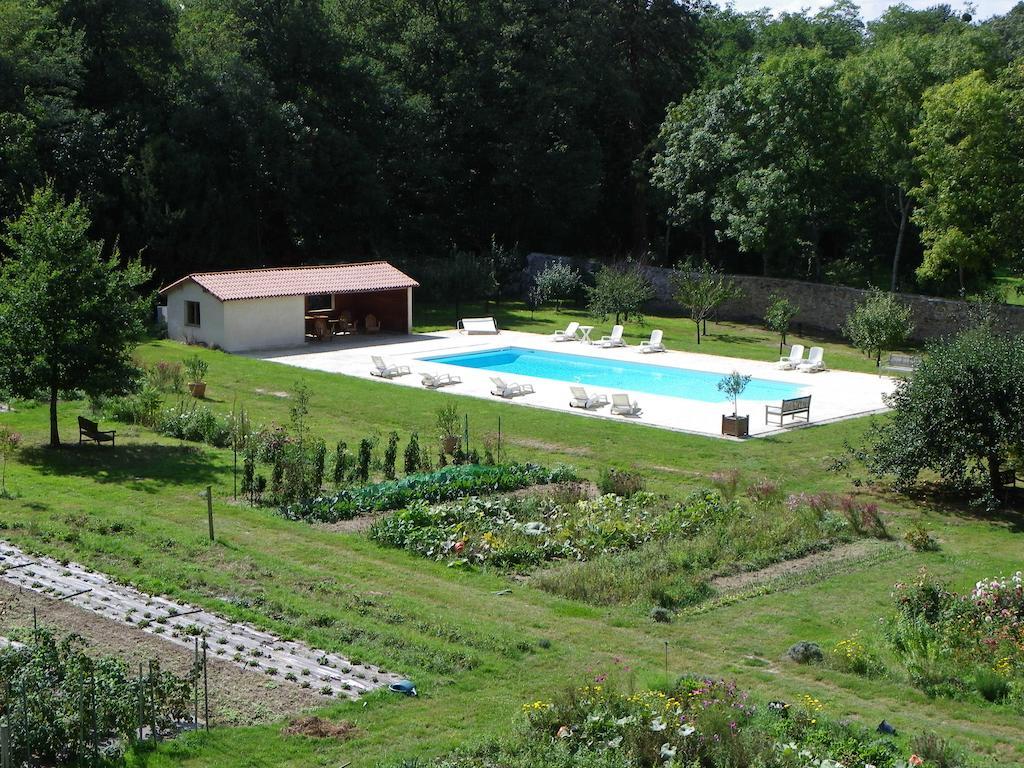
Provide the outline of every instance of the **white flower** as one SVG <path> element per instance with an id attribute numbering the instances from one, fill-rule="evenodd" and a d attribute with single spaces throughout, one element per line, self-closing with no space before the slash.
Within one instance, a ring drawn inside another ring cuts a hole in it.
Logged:
<path id="1" fill-rule="evenodd" d="M 675 758 L 676 753 L 676 749 L 672 747 L 669 743 L 665 743 L 661 746 L 660 755 L 661 759 L 667 762 Z"/>
<path id="2" fill-rule="evenodd" d="M 864 764 L 864 768 L 876 768 L 876 766 L 872 764 L 866 763 Z"/>
<path id="3" fill-rule="evenodd" d="M 623 740 L 623 736 L 619 736 L 612 739 L 607 742 L 607 746 L 612 749 L 618 748 L 621 744 Z"/>
<path id="4" fill-rule="evenodd" d="M 650 728 L 651 732 L 657 732 L 664 731 L 667 726 L 663 719 L 660 716 L 651 721 Z"/>
<path id="5" fill-rule="evenodd" d="M 621 727 L 624 726 L 629 725 L 635 722 L 635 716 L 629 715 L 616 720 L 615 722 L 617 726 Z"/>
<path id="6" fill-rule="evenodd" d="M 687 737 L 691 735 L 696 732 L 696 728 L 690 724 L 686 724 L 678 729 L 679 734 L 684 737 Z"/>

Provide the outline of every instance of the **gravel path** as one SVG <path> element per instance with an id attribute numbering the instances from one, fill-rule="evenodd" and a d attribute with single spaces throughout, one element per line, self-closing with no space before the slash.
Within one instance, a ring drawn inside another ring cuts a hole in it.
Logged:
<path id="1" fill-rule="evenodd" d="M 358 665 L 339 655 L 318 650 L 298 642 L 285 640 L 245 624 L 230 621 L 194 606 L 147 594 L 114 582 L 104 575 L 74 563 L 64 565 L 50 558 L 29 556 L 7 542 L 0 540 L 0 579 L 9 584 L 99 615 L 112 622 L 192 650 L 196 636 L 205 638 L 209 655 L 286 685 L 310 689 L 325 697 L 343 696 L 351 699 L 399 680 L 398 676 L 368 665 Z"/>

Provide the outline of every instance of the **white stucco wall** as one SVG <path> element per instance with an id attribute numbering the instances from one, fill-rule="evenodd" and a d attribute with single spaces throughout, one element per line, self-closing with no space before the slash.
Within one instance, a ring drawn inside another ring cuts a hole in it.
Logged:
<path id="1" fill-rule="evenodd" d="M 199 343 L 224 348 L 224 304 L 193 282 L 187 281 L 167 294 L 167 306 L 166 313 L 169 338 L 188 343 Z M 185 301 L 197 301 L 200 305 L 200 315 L 201 325 L 197 327 L 185 325 Z"/>
<path id="2" fill-rule="evenodd" d="M 281 297 L 231 301 L 223 303 L 224 342 L 221 346 L 227 351 L 234 352 L 258 349 L 268 349 L 301 345 L 305 339 L 305 304 L 303 296 Z"/>

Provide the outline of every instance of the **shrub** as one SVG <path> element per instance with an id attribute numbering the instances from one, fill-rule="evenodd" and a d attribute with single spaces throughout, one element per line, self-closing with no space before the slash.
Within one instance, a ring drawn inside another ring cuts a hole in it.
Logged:
<path id="1" fill-rule="evenodd" d="M 403 465 L 404 473 L 407 475 L 416 473 L 420 468 L 420 460 L 421 454 L 418 435 L 416 431 L 410 435 L 409 441 L 404 451 L 403 460 Z"/>
<path id="2" fill-rule="evenodd" d="M 644 489 L 644 482 L 642 476 L 638 473 L 626 470 L 621 470 L 613 468 L 603 468 L 600 473 L 597 485 L 601 494 L 612 494 L 627 498 Z"/>
<path id="3" fill-rule="evenodd" d="M 816 643 L 808 641 L 801 641 L 791 646 L 786 652 L 786 657 L 795 662 L 801 664 L 816 663 L 823 660 L 824 655 L 819 645 Z"/>
<path id="4" fill-rule="evenodd" d="M 1011 689 L 1010 682 L 1006 676 L 998 672 L 983 666 L 978 666 L 974 674 L 974 685 L 980 695 L 989 702 L 1000 703 L 1007 699 Z"/>
<path id="5" fill-rule="evenodd" d="M 335 488 L 339 488 L 345 484 L 351 470 L 352 458 L 347 449 L 347 445 L 345 441 L 339 441 L 336 446 L 334 454 L 332 476 L 333 484 Z"/>
<path id="6" fill-rule="evenodd" d="M 184 367 L 189 383 L 195 383 L 204 382 L 209 369 L 209 363 L 197 354 L 191 356 L 184 361 Z"/>
<path id="7" fill-rule="evenodd" d="M 387 479 L 392 480 L 396 478 L 396 464 L 398 449 L 399 436 L 397 432 L 391 431 L 388 436 L 388 442 L 384 454 L 382 470 Z"/>
<path id="8" fill-rule="evenodd" d="M 938 551 L 940 547 L 938 540 L 934 537 L 932 533 L 919 522 L 915 522 L 904 534 L 904 539 L 909 546 L 916 551 L 924 552 L 929 551 Z"/>
<path id="9" fill-rule="evenodd" d="M 881 663 L 876 655 L 860 638 L 858 634 L 854 634 L 851 638 L 839 641 L 833 648 L 829 658 L 834 666 L 843 671 L 864 676 L 871 676 L 879 673 L 882 669 Z"/>
<path id="10" fill-rule="evenodd" d="M 740 472 L 735 469 L 729 469 L 713 472 L 710 477 L 710 482 L 721 494 L 727 500 L 731 500 L 735 497 L 739 482 L 740 476 Z"/>
<path id="11" fill-rule="evenodd" d="M 373 512 L 397 509 L 417 499 L 434 503 L 473 495 L 513 490 L 531 485 L 561 482 L 575 479 L 575 472 L 569 467 L 560 467 L 550 470 L 531 464 L 510 464 L 491 467 L 472 465 L 446 468 L 432 473 L 424 473 L 343 491 L 288 506 L 283 512 L 288 518 L 333 522 Z M 369 465 L 367 444 L 365 466 Z M 361 445 L 361 465 L 365 453 Z"/>
<path id="12" fill-rule="evenodd" d="M 673 614 L 668 608 L 657 606 L 652 608 L 649 615 L 652 620 L 658 623 L 670 623 L 673 618 Z"/>
<path id="13" fill-rule="evenodd" d="M 232 432 L 230 418 L 216 414 L 206 406 L 195 403 L 187 406 L 182 405 L 164 410 L 156 420 L 155 431 L 163 435 L 193 442 L 202 442 L 221 448 L 230 446 Z"/>
<path id="14" fill-rule="evenodd" d="M 929 768 L 965 768 L 967 762 L 962 752 L 949 742 L 933 733 L 928 732 L 915 736 L 911 741 L 911 749 L 924 763 Z"/>
<path id="15" fill-rule="evenodd" d="M 182 392 L 184 383 L 184 376 L 182 363 L 177 362 L 160 361 L 145 369 L 148 382 L 160 392 L 176 394 Z"/>
<path id="16" fill-rule="evenodd" d="M 360 443 L 355 475 L 356 480 L 364 483 L 369 480 L 373 442 L 370 438 L 363 438 Z"/>
<path id="17" fill-rule="evenodd" d="M 159 390 L 147 382 L 135 393 L 123 396 L 110 398 L 106 401 L 104 409 L 111 419 L 124 423 L 152 427 L 157 423 L 163 399 Z"/>

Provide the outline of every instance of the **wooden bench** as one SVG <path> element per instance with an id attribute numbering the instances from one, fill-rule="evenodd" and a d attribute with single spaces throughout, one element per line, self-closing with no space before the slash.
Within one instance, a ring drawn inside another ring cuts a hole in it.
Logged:
<path id="1" fill-rule="evenodd" d="M 766 423 L 771 423 L 770 418 L 777 418 L 779 427 L 783 425 L 784 418 L 789 415 L 795 421 L 809 422 L 809 415 L 811 395 L 802 397 L 787 399 L 783 399 L 780 406 L 766 405 Z M 803 414 L 803 419 L 797 418 Z"/>
<path id="2" fill-rule="evenodd" d="M 911 373 L 915 371 L 919 366 L 922 360 L 919 356 L 900 354 L 890 354 L 886 365 L 882 366 L 883 370 Z"/>
<path id="3" fill-rule="evenodd" d="M 99 444 L 110 442 L 115 447 L 116 431 L 101 431 L 97 423 L 83 417 L 79 416 L 78 421 L 80 433 L 79 442 L 80 446 L 84 440 L 91 440 Z"/>

